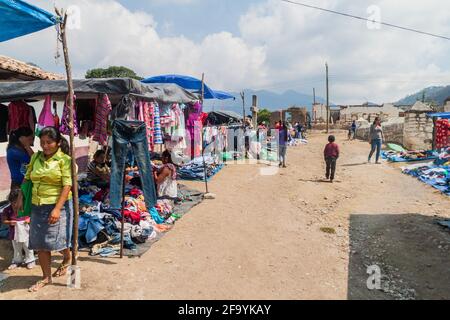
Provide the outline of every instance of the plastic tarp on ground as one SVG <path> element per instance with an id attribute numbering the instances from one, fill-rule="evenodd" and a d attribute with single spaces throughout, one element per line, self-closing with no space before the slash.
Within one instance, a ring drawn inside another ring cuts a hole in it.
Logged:
<path id="1" fill-rule="evenodd" d="M 152 77 L 142 80 L 143 83 L 157 84 L 170 83 L 176 84 L 180 86 L 185 89 L 194 91 L 199 94 L 201 94 L 202 86 L 202 81 L 198 79 L 189 76 L 177 75 L 164 75 L 160 76 Z M 210 88 L 205 84 L 204 87 L 204 99 L 217 99 L 221 100 L 234 99 L 236 98 L 232 95 L 222 91 L 215 91 Z"/>
<path id="2" fill-rule="evenodd" d="M 113 79 L 96 79 L 74 80 L 74 91 L 77 98 L 87 98 L 101 93 L 109 95 L 112 101 L 126 95 L 133 95 L 148 100 L 156 101 L 160 103 L 190 103 L 199 99 L 196 95 L 174 84 L 150 85 L 144 84 L 134 79 L 122 78 L 117 78 Z M 0 101 L 3 102 L 24 99 L 41 99 L 50 94 L 55 100 L 59 98 L 60 100 L 64 101 L 68 93 L 67 81 L 63 80 L 39 80 L 41 81 L 21 82 L 0 82 Z"/>
<path id="3" fill-rule="evenodd" d="M 48 12 L 20 0 L 0 0 L 0 42 L 6 41 L 39 31 L 55 25 L 57 22 L 57 18 Z"/>

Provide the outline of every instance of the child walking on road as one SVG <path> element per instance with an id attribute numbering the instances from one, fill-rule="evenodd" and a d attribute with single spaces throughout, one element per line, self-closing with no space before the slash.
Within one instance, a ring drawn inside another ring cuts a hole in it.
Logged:
<path id="1" fill-rule="evenodd" d="M 324 151 L 324 155 L 326 163 L 326 177 L 327 181 L 329 179 L 332 184 L 334 182 L 337 162 L 337 160 L 339 157 L 340 153 L 339 146 L 335 143 L 336 139 L 334 136 L 329 136 L 328 140 L 329 142 L 326 146 Z"/>

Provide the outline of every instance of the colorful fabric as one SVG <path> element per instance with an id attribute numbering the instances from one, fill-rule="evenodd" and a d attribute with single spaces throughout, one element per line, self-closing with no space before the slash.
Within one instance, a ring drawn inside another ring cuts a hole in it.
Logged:
<path id="1" fill-rule="evenodd" d="M 18 129 L 22 127 L 26 127 L 31 128 L 34 132 L 35 123 L 33 123 L 33 115 L 32 110 L 33 108 L 23 101 L 17 101 L 9 104 L 8 109 L 8 135 L 13 131 Z"/>
<path id="2" fill-rule="evenodd" d="M 55 126 L 54 116 L 53 116 L 51 108 L 52 101 L 50 95 L 48 95 L 45 100 L 44 103 L 43 108 L 40 114 L 36 127 L 36 134 L 38 137 L 40 133 L 44 128 L 49 127 Z"/>
<path id="3" fill-rule="evenodd" d="M 94 133 L 93 140 L 99 143 L 100 145 L 107 146 L 108 142 L 108 131 L 107 133 L 108 125 L 108 117 L 112 110 L 111 102 L 110 101 L 108 95 L 104 94 L 99 98 L 95 111 L 95 128 Z"/>
<path id="4" fill-rule="evenodd" d="M 450 146 L 450 124 L 448 119 L 441 119 L 436 121 L 436 135 L 435 140 L 436 148 L 439 149 L 443 148 L 448 147 Z"/>
<path id="5" fill-rule="evenodd" d="M 149 151 L 153 151 L 154 149 L 154 136 L 153 109 L 153 105 L 146 102 L 139 102 L 142 106 L 143 111 L 144 115 L 144 122 L 146 125 L 146 132 L 148 144 Z"/>
<path id="6" fill-rule="evenodd" d="M 33 181 L 32 204 L 38 206 L 56 204 L 60 196 L 64 186 L 72 186 L 71 167 L 71 157 L 58 150 L 58 152 L 49 159 L 47 161 L 42 153 L 36 153 L 32 158 L 31 163 L 34 163 L 33 167 L 29 166 L 24 179 Z"/>
<path id="7" fill-rule="evenodd" d="M 65 106 L 64 104 L 63 115 L 61 121 L 61 125 L 59 129 L 62 134 L 66 135 L 70 135 L 70 126 L 69 128 L 70 120 L 70 112 L 69 107 L 66 100 Z M 78 129 L 76 117 L 76 110 L 74 113 L 74 135 L 78 137 Z M 73 98 L 74 102 L 73 103 L 75 109 L 75 102 L 76 98 L 75 96 Z"/>
<path id="8" fill-rule="evenodd" d="M 154 108 L 154 144 L 158 144 L 160 145 L 164 143 L 163 141 L 163 137 L 162 133 L 160 115 L 160 111 L 159 106 L 153 104 Z"/>

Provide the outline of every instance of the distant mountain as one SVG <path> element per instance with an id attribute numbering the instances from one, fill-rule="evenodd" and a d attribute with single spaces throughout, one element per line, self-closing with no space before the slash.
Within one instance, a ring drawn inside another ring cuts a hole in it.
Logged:
<path id="1" fill-rule="evenodd" d="M 398 101 L 396 104 L 405 105 L 411 105 L 418 101 L 422 101 L 424 92 L 425 94 L 425 101 L 430 102 L 434 101 L 439 105 L 443 105 L 445 100 L 450 97 L 450 86 L 432 86 L 434 87 L 429 87 L 422 90 L 414 94 L 408 96 Z"/>
<path id="2" fill-rule="evenodd" d="M 255 95 L 258 97 L 258 104 L 260 109 L 267 109 L 271 111 L 275 111 L 288 108 L 292 106 L 307 107 L 310 111 L 312 108 L 313 100 L 314 100 L 312 95 L 303 94 L 293 90 L 289 90 L 281 94 L 275 93 L 270 91 L 262 90 L 257 91 L 248 89 L 249 90 L 244 90 L 245 94 L 245 101 L 246 113 L 249 114 L 252 103 L 252 96 Z M 228 100 L 218 102 L 216 101 L 212 102 L 208 101 L 205 102 L 205 107 L 206 111 L 216 110 L 230 110 L 242 114 L 242 101 L 240 93 L 232 93 L 236 97 L 236 101 Z M 316 96 L 316 103 L 326 103 L 325 99 Z"/>

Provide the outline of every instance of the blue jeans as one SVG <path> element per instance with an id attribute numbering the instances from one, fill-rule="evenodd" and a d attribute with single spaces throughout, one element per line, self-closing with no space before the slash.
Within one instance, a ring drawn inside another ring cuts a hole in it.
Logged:
<path id="1" fill-rule="evenodd" d="M 372 147 L 369 157 L 369 160 L 370 162 L 373 155 L 375 152 L 376 150 L 376 162 L 380 162 L 379 161 L 381 155 L 382 143 L 382 139 L 373 139 L 371 143 Z"/>
<path id="2" fill-rule="evenodd" d="M 155 206 L 157 201 L 157 197 L 155 185 L 153 177 L 151 164 L 145 123 L 132 121 L 116 120 L 113 125 L 112 165 L 110 195 L 111 205 L 111 209 L 116 210 L 120 210 L 122 206 L 124 175 L 125 166 L 128 156 L 129 145 L 131 144 L 135 159 L 139 168 L 147 210 L 149 210 Z"/>

